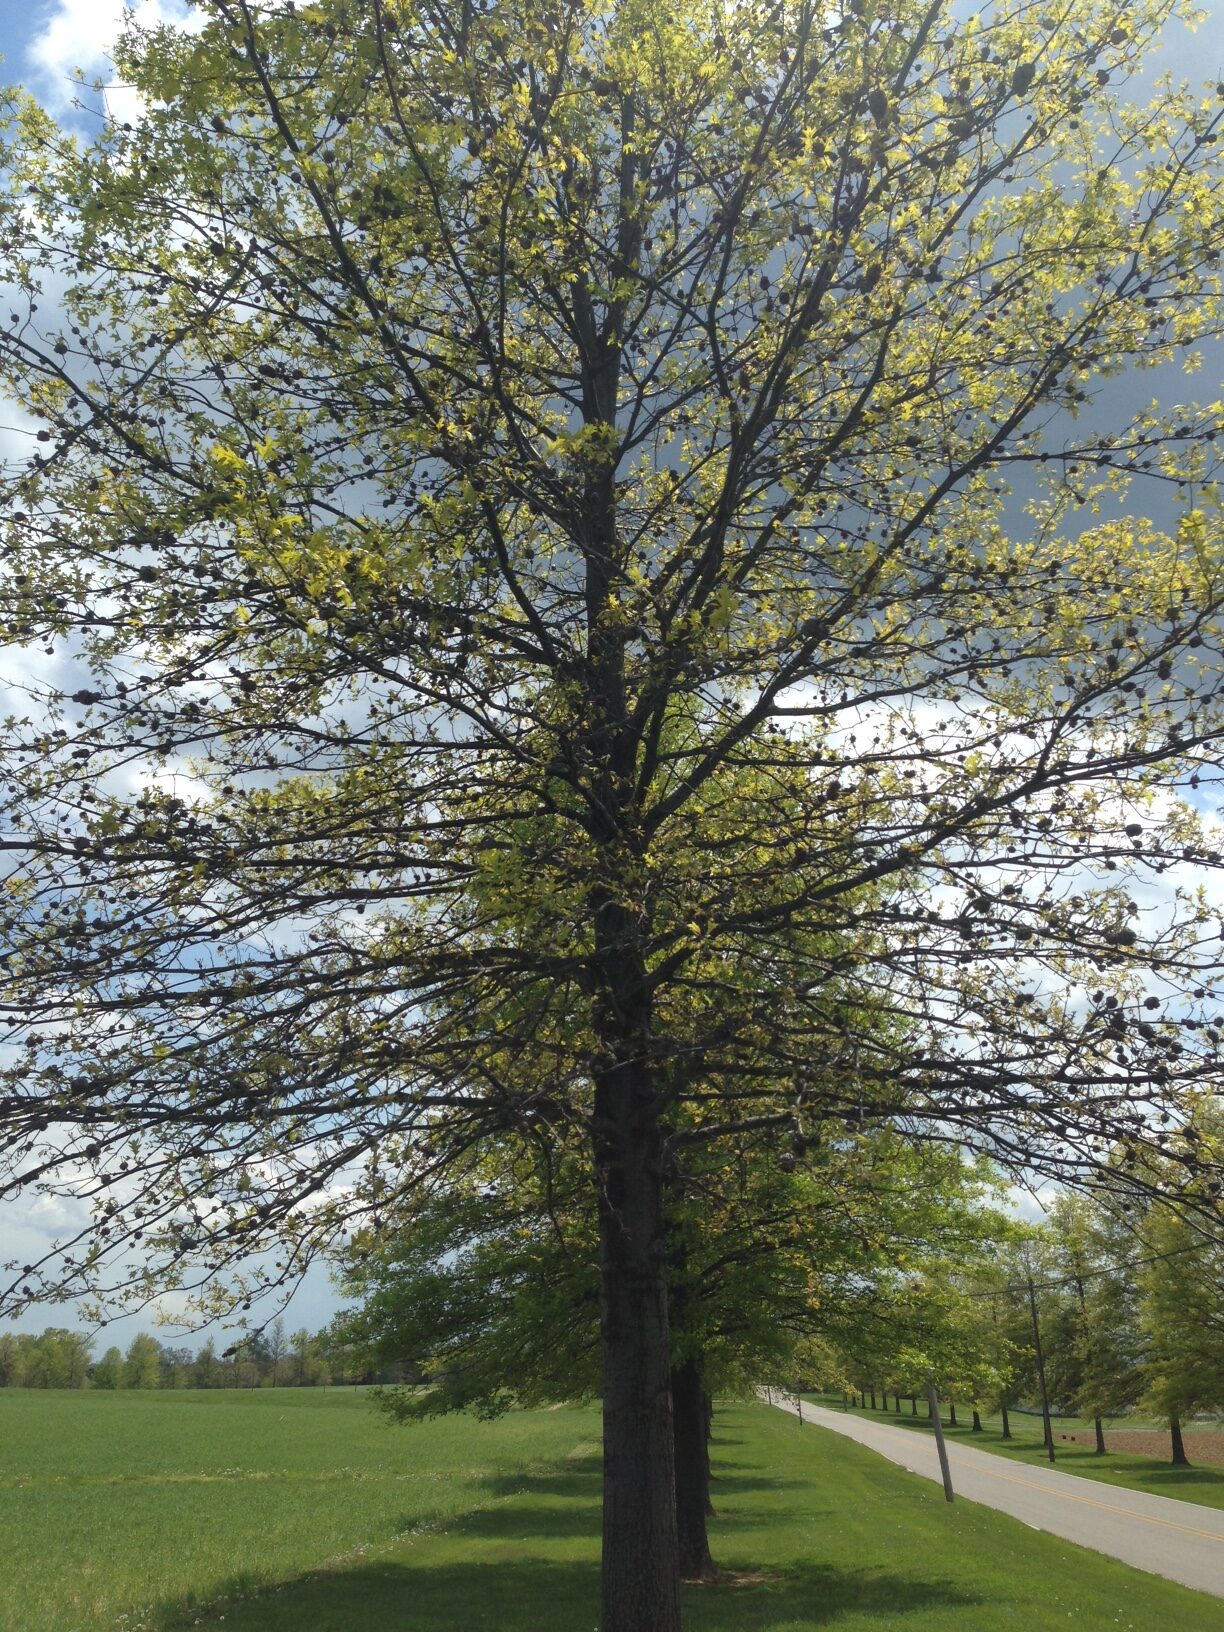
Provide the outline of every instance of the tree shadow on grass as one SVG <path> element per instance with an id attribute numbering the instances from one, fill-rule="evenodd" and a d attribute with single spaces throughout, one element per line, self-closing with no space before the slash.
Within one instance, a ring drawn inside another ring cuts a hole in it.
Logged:
<path id="1" fill-rule="evenodd" d="M 530 1509 L 518 1502 L 515 1511 L 525 1514 L 541 1535 L 579 1534 L 586 1524 L 591 1534 L 600 1532 L 601 1458 L 592 1455 L 519 1474 L 494 1475 L 482 1483 L 498 1499 L 528 1497 L 539 1499 Z M 788 1491 L 804 1492 L 804 1516 L 837 1511 L 835 1502 L 820 1510 L 811 1508 L 811 1482 L 779 1476 L 769 1477 L 747 1464 L 722 1463 L 710 1489 L 718 1515 L 734 1516 L 734 1522 L 756 1523 L 737 1512 L 739 1497 L 766 1490 L 775 1496 Z M 477 1511 L 462 1522 L 466 1531 L 469 1525 L 477 1531 L 493 1519 L 491 1513 Z M 777 1515 L 761 1512 L 760 1523 L 776 1525 Z"/>
<path id="2" fill-rule="evenodd" d="M 498 1506 L 474 1511 L 449 1528 L 451 1534 L 492 1542 L 516 1539 L 530 1550 L 539 1550 L 539 1544 L 596 1537 L 600 1533 L 601 1513 L 598 1501 L 559 1500 L 553 1504 L 515 1501 L 512 1507 Z"/>
<path id="3" fill-rule="evenodd" d="M 971 1607 L 983 1601 L 947 1576 L 900 1575 L 869 1567 L 810 1564 L 795 1566 L 761 1578 L 690 1586 L 685 1589 L 686 1623 L 692 1632 L 770 1632 L 771 1628 L 798 1623 L 816 1627 L 834 1623 L 853 1610 L 878 1615 L 889 1628 L 900 1623 L 906 1614 L 942 1606 L 950 1612 Z"/>
<path id="4" fill-rule="evenodd" d="M 198 1625 L 233 1632 L 426 1632 L 584 1632 L 598 1623 L 600 1499 L 598 1458 L 585 1458 L 486 1481 L 493 1502 L 404 1540 L 377 1557 L 307 1574 L 257 1592 L 234 1584 L 235 1595 L 209 1609 L 168 1604 L 150 1624 L 163 1632 L 181 1632 Z M 784 1625 L 825 1626 L 852 1610 L 880 1613 L 891 1627 L 911 1612 L 943 1605 L 951 1612 L 982 1601 L 937 1569 L 903 1575 L 869 1567 L 813 1563 L 685 1587 L 686 1625 L 694 1632 L 765 1632 Z M 714 1532 L 715 1554 L 753 1551 L 735 1543 L 762 1526 L 787 1522 L 786 1513 L 737 1512 L 730 1503 Z M 733 1468 L 724 1486 L 753 1491 L 770 1482 L 739 1475 Z"/>
<path id="5" fill-rule="evenodd" d="M 584 1456 L 545 1466 L 537 1466 L 528 1471 L 492 1475 L 481 1481 L 483 1487 L 498 1499 L 524 1495 L 544 1495 L 554 1499 L 599 1500 L 602 1460 L 597 1456 Z"/>
<path id="6" fill-rule="evenodd" d="M 590 1561 L 482 1559 L 478 1545 L 460 1562 L 430 1563 L 423 1552 L 420 1564 L 409 1557 L 374 1561 L 326 1574 L 292 1580 L 265 1593 L 194 1615 L 152 1623 L 168 1632 L 195 1626 L 218 1627 L 223 1612 L 225 1632 L 405 1632 L 495 1632 L 584 1632 L 598 1623 L 599 1570 L 593 1543 Z M 944 1605 L 951 1612 L 981 1602 L 944 1577 L 924 1579 L 865 1568 L 809 1565 L 774 1575 L 684 1587 L 686 1625 L 694 1632 L 766 1632 L 780 1626 L 833 1624 L 850 1610 L 881 1614 L 891 1628 L 909 1613 Z M 522 1528 L 511 1520 L 505 1540 L 512 1541 Z"/>
<path id="7" fill-rule="evenodd" d="M 1196 1486 L 1215 1489 L 1224 1493 L 1224 1470 L 1193 1465 L 1188 1468 L 1169 1466 L 1153 1466 L 1151 1462 L 1135 1462 L 1111 1461 L 1105 1457 L 1098 1465 L 1107 1470 L 1113 1468 L 1134 1476 L 1141 1475 L 1146 1483 L 1156 1487 L 1169 1487 L 1172 1492 L 1179 1487 Z"/>
<path id="8" fill-rule="evenodd" d="M 712 1482 L 712 1488 L 723 1494 L 752 1492 L 756 1491 L 783 1492 L 790 1490 L 811 1490 L 810 1482 L 800 1479 L 759 1475 L 754 1469 L 752 1473 L 741 1474 L 733 1467 L 722 1470 Z"/>
<path id="9" fill-rule="evenodd" d="M 1207 1464 L 1192 1464 L 1188 1467 L 1178 1467 L 1169 1462 L 1117 1452 L 1109 1452 L 1103 1457 L 1095 1455 L 1089 1447 L 1072 1447 L 1056 1444 L 1055 1470 L 1095 1478 L 1105 1475 L 1115 1475 L 1117 1483 L 1134 1480 L 1137 1488 L 1162 1490 L 1167 1487 L 1171 1495 L 1188 1487 L 1217 1490 L 1224 1494 L 1224 1468 Z M 1006 1451 L 1011 1460 L 1032 1465 L 1045 1465 L 1045 1453 L 1040 1443 L 1020 1442 Z M 1102 1482 L 1116 1482 L 1106 1477 Z"/>

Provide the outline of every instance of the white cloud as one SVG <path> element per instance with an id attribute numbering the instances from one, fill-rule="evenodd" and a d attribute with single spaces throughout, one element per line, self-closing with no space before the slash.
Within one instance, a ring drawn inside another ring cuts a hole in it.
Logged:
<path id="1" fill-rule="evenodd" d="M 98 77 L 105 83 L 105 109 L 119 120 L 138 117 L 142 107 L 136 92 L 116 82 L 110 52 L 128 18 L 147 28 L 162 25 L 191 26 L 191 5 L 185 0 L 106 0 L 58 0 L 27 48 L 32 84 L 52 112 L 63 113 L 70 109 L 79 89 L 75 71 L 80 70 L 88 82 Z"/>

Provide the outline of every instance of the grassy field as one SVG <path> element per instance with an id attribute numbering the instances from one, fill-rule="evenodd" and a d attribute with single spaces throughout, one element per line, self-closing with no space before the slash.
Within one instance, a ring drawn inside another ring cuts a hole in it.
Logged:
<path id="1" fill-rule="evenodd" d="M 1101 1458 L 1091 1446 L 1058 1439 L 1060 1431 L 1091 1429 L 1091 1424 L 1057 1418 L 1054 1423 L 1056 1467 L 1061 1471 L 1077 1474 L 1103 1482 L 1217 1508 L 1224 1508 L 1224 1468 L 1204 1466 L 1174 1468 L 1168 1460 L 1115 1450 Z M 1040 1418 L 1014 1412 L 1010 1413 L 1011 1441 L 1001 1439 L 1001 1419 L 996 1415 L 982 1417 L 983 1433 L 972 1433 L 970 1411 L 958 1410 L 958 1428 L 952 1429 L 944 1417 L 945 1438 L 1021 1462 L 1048 1466 Z M 919 1401 L 920 1417 L 911 1417 L 909 1402 L 903 1399 L 901 1412 L 864 1409 L 851 1412 L 855 1415 L 930 1434 L 925 1402 Z M 805 1399 L 839 1412 L 843 1409 L 840 1396 L 803 1395 Z M 1147 1426 L 1126 1420 L 1126 1426 Z M 1204 1426 L 1194 1424 L 1196 1433 Z"/>
<path id="2" fill-rule="evenodd" d="M 460 1419 L 393 1431 L 381 1425 L 358 1393 L 47 1394 L 0 1391 L 0 1482 L 6 1575 L 0 1610 L 3 1632 L 184 1632 L 195 1625 L 223 1632 L 585 1632 L 596 1625 L 599 1481 L 595 1413 L 576 1409 L 514 1414 L 494 1425 Z M 1074 1620 L 1078 1632 L 1204 1632 L 1220 1623 L 1218 1602 L 1069 1546 L 970 1503 L 948 1508 L 934 1487 L 848 1442 L 757 1405 L 721 1409 L 716 1422 L 714 1551 L 729 1580 L 685 1589 L 687 1632 L 896 1632 L 1046 1632 Z"/>
<path id="3" fill-rule="evenodd" d="M 144 1615 L 148 1606 L 178 1604 L 193 1611 L 202 1600 L 287 1579 L 360 1548 L 378 1548 L 413 1528 L 443 1525 L 479 1505 L 535 1463 L 564 1457 L 576 1444 L 575 1424 L 562 1413 L 512 1416 L 488 1426 L 451 1418 L 417 1432 L 392 1429 L 372 1411 L 364 1392 L 348 1390 L 62 1392 L 0 1390 L 0 1530 L 5 1566 L 0 1617 L 2 1632 L 93 1632 L 96 1628 L 160 1626 L 165 1617 Z"/>

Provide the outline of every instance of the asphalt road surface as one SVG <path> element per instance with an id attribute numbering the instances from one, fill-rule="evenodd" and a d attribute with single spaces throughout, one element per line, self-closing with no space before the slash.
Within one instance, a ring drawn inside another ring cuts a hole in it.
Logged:
<path id="1" fill-rule="evenodd" d="M 1224 1598 L 1224 1511 L 1139 1492 L 1042 1467 L 1018 1463 L 950 1441 L 947 1446 L 955 1495 L 1003 1511 L 1031 1526 L 1191 1587 Z M 879 1423 L 802 1402 L 802 1419 L 853 1439 L 915 1473 L 941 1484 L 934 1434 Z M 795 1401 L 772 1392 L 771 1403 L 795 1413 Z"/>

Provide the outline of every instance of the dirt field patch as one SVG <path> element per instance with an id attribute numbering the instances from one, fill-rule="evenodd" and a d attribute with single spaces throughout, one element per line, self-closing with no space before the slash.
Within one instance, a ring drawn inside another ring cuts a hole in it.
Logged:
<path id="1" fill-rule="evenodd" d="M 1105 1430 L 1106 1450 L 1137 1454 L 1164 1460 L 1171 1459 L 1171 1441 L 1168 1432 L 1161 1430 Z M 1183 1430 L 1183 1440 L 1187 1456 L 1191 1463 L 1224 1467 L 1224 1432 Z M 1091 1446 L 1095 1445 L 1095 1437 L 1092 1431 L 1061 1432 L 1055 1427 L 1055 1445 L 1061 1440 Z"/>

